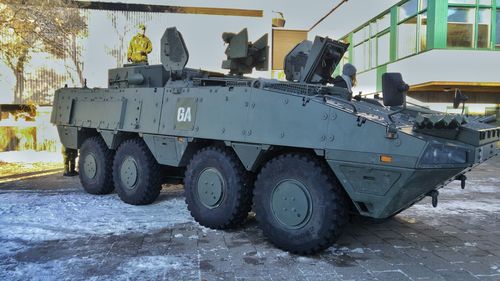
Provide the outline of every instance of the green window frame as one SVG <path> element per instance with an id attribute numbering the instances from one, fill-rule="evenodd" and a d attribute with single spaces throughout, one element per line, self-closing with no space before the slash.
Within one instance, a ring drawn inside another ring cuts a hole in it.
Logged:
<path id="1" fill-rule="evenodd" d="M 349 61 L 355 64 L 358 69 L 358 73 L 368 71 L 390 62 L 390 45 L 387 49 L 387 54 L 388 60 L 379 63 L 379 54 L 381 50 L 378 47 L 380 38 L 385 36 L 390 33 L 391 27 L 391 15 L 390 10 L 388 10 L 351 33 L 352 37 L 351 44 L 352 48 L 350 52 Z M 361 56 L 362 60 L 359 60 Z"/>
<path id="2" fill-rule="evenodd" d="M 495 0 L 497 1 L 492 3 L 492 11 L 493 9 L 492 16 L 492 47 L 497 50 L 500 50 L 500 0 Z"/>
<path id="3" fill-rule="evenodd" d="M 497 35 L 497 17 L 499 13 L 500 4 L 500 0 L 448 0 L 448 8 L 447 13 L 448 17 L 451 9 L 471 9 L 474 14 L 472 36 L 472 42 L 471 47 L 461 46 L 450 46 L 450 42 L 449 38 L 450 34 L 449 27 L 450 23 L 448 18 L 446 19 L 447 31 L 445 35 L 446 47 L 448 49 L 479 49 L 483 50 L 494 49 L 500 49 L 500 46 L 496 39 Z M 481 34 L 485 33 L 480 32 L 481 26 L 485 22 L 481 23 L 480 21 L 485 15 L 489 23 L 489 28 L 486 40 L 481 40 Z M 485 42 L 486 42 L 485 46 L 481 46 L 481 42 Z M 484 14 L 482 13 L 489 10 L 489 14 Z"/>
<path id="4" fill-rule="evenodd" d="M 395 29 L 396 33 L 396 61 L 422 52 L 427 50 L 427 39 L 428 27 L 427 20 L 428 0 L 408 0 L 397 5 L 397 25 Z M 412 29 L 411 24 L 415 24 L 414 37 L 411 33 L 405 40 L 401 33 L 406 29 L 405 25 Z M 407 39 L 415 39 L 412 46 L 410 45 L 404 46 L 401 44 L 409 40 Z M 410 48 L 404 51 L 403 47 Z M 421 26 L 426 26 L 424 31 Z M 407 9 L 412 9 L 409 13 Z"/>

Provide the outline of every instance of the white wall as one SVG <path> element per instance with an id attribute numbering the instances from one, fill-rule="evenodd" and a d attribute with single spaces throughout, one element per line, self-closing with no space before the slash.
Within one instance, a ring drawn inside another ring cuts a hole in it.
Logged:
<path id="1" fill-rule="evenodd" d="M 433 81 L 472 82 L 500 82 L 500 74 L 499 70 L 500 56 L 500 52 L 475 50 L 439 50 L 435 49 L 388 65 L 388 72 L 402 72 L 407 83 L 413 85 Z"/>
<path id="2" fill-rule="evenodd" d="M 410 85 L 415 85 L 434 81 L 463 82 L 493 82 L 500 83 L 500 75 L 498 66 L 500 61 L 500 52 L 475 50 L 444 50 L 435 49 L 388 64 L 387 68 L 387 72 L 398 72 L 402 73 L 404 81 Z M 355 91 L 362 91 L 366 93 L 371 93 L 376 91 L 376 70 L 374 69 L 357 75 L 359 84 Z"/>

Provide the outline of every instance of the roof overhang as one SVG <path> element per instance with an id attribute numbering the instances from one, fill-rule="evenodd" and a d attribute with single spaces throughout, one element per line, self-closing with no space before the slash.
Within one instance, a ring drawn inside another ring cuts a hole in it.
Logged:
<path id="1" fill-rule="evenodd" d="M 470 92 L 493 93 L 500 93 L 500 82 L 461 82 L 439 81 L 434 81 L 410 86 L 410 92 L 449 92 L 453 91 L 457 88 L 464 92 Z"/>

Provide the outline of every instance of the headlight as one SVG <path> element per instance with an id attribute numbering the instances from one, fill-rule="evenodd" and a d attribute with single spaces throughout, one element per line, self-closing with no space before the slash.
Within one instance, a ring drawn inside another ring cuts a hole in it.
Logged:
<path id="1" fill-rule="evenodd" d="M 428 165 L 451 164 L 463 164 L 467 162 L 467 151 L 463 148 L 445 145 L 443 144 L 435 143 L 428 145 L 420 161 L 421 165 Z"/>

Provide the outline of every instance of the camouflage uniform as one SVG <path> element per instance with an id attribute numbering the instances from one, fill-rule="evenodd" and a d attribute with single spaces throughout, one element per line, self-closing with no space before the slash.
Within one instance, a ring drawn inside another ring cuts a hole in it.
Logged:
<path id="1" fill-rule="evenodd" d="M 63 146 L 62 150 L 64 165 L 64 176 L 74 176 L 78 175 L 78 171 L 77 173 L 75 169 L 76 167 L 75 163 L 78 155 L 78 150 L 76 149 L 67 148 Z"/>
<path id="2" fill-rule="evenodd" d="M 152 44 L 149 38 L 142 34 L 138 34 L 133 37 L 130 43 L 128 50 L 127 57 L 128 61 L 135 63 L 147 63 L 148 59 L 147 55 L 152 52 Z"/>

